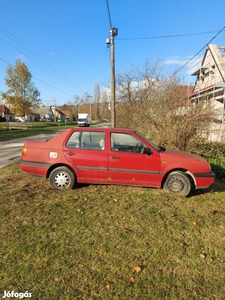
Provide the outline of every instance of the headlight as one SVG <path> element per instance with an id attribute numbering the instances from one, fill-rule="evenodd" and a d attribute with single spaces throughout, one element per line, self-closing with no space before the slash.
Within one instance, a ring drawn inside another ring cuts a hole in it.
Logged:
<path id="1" fill-rule="evenodd" d="M 211 166 L 208 162 L 209 169 L 211 172 Z"/>

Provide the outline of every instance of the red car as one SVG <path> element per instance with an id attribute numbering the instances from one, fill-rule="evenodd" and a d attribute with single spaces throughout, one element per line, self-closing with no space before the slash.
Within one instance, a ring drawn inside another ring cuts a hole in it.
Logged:
<path id="1" fill-rule="evenodd" d="M 177 192 L 187 196 L 193 188 L 198 189 L 208 188 L 215 181 L 215 175 L 211 170 L 209 163 L 202 158 L 192 154 L 173 150 L 167 150 L 152 143 L 135 131 L 127 129 L 103 128 L 74 128 L 65 131 L 52 139 L 46 140 L 34 140 L 25 142 L 22 152 L 22 159 L 20 163 L 20 168 L 27 174 L 41 177 L 49 179 L 50 184 L 54 189 L 65 190 L 73 188 L 76 183 L 111 184 L 132 185 L 161 188 L 167 191 Z"/>

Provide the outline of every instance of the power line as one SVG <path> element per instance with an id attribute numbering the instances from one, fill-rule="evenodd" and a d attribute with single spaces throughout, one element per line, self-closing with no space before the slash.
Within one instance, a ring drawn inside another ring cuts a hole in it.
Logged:
<path id="1" fill-rule="evenodd" d="M 112 28 L 112 23 L 110 11 L 108 0 L 106 0 L 107 8 L 108 12 L 108 16 L 109 20 L 110 28 Z"/>
<path id="2" fill-rule="evenodd" d="M 67 94 L 67 93 L 60 90 L 61 89 L 56 88 L 49 84 L 41 80 L 34 76 L 31 76 L 34 78 L 39 81 L 52 88 L 68 96 L 73 97 L 73 95 Z"/>
<path id="3" fill-rule="evenodd" d="M 46 69 L 45 67 L 41 65 L 36 61 L 30 57 L 26 55 L 26 56 L 37 64 L 44 69 L 50 73 L 55 76 L 59 79 L 63 81 L 67 84 L 73 87 L 76 86 L 73 82 L 58 71 L 54 68 L 37 54 L 23 43 L 2 26 L 0 24 L 0 31 L 1 31 L 7 36 L 27 51 L 32 55 L 39 61 L 48 68 L 51 70 Z M 22 51 L 20 50 L 2 38 L 1 38 L 4 42 L 8 44 L 12 47 L 19 51 Z"/>
<path id="4" fill-rule="evenodd" d="M 4 60 L 5 59 L 0 58 L 0 60 L 10 65 L 11 65 L 11 64 Z"/>
<path id="5" fill-rule="evenodd" d="M 36 77 L 32 75 L 32 77 L 48 86 L 64 94 L 68 96 L 73 97 L 73 96 L 65 92 L 64 92 L 61 90 L 47 83 L 42 80 L 41 80 Z M 13 65 L 1 58 L 0 59 L 0 60 L 4 62 L 13 67 Z"/>
<path id="6" fill-rule="evenodd" d="M 159 36 L 145 37 L 141 37 L 125 38 L 117 38 L 117 40 L 139 40 L 156 39 L 172 38 L 183 37 L 190 36 L 201 35 L 214 33 L 219 31 L 218 30 L 216 31 L 205 32 L 197 33 L 191 33 L 183 34 L 169 35 Z M 222 29 L 220 32 L 223 31 Z"/>
<path id="7" fill-rule="evenodd" d="M 45 67 L 41 65 L 36 61 L 32 58 L 30 56 L 26 55 L 26 57 L 30 59 L 32 61 L 38 65 L 42 68 L 46 70 L 46 71 L 50 73 L 59 79 L 72 86 L 72 85 L 57 75 L 53 73 Z M 21 52 L 18 48 L 14 46 L 2 38 L 0 38 L 2 40 L 13 48 Z"/>
<path id="8" fill-rule="evenodd" d="M 173 77 L 175 75 L 181 70 L 188 64 L 202 51 L 206 48 L 209 43 L 210 45 L 210 42 L 214 40 L 225 28 L 225 25 L 214 37 L 210 39 L 210 41 L 201 48 L 196 54 L 181 67 L 170 76 L 171 77 Z"/>

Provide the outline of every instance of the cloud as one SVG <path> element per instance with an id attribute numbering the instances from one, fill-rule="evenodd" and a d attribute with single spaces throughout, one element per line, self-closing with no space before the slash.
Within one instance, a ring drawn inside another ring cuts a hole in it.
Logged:
<path id="1" fill-rule="evenodd" d="M 25 55 L 21 53 L 21 54 L 18 55 L 18 59 L 22 61 L 23 63 L 26 59 Z"/>
<path id="2" fill-rule="evenodd" d="M 180 59 L 175 57 L 176 58 L 171 58 L 165 61 L 165 64 L 168 65 L 174 65 L 178 66 L 178 65 L 180 66 L 185 65 L 188 61 L 189 59 L 188 58 L 184 59 Z"/>
<path id="3" fill-rule="evenodd" d="M 199 70 L 203 57 L 203 56 L 194 57 L 192 56 L 187 56 L 183 58 L 176 57 L 172 58 L 166 60 L 165 63 L 168 66 L 173 66 L 176 68 L 182 68 L 183 65 L 185 69 L 186 68 L 188 76 L 194 73 L 198 68 Z"/>

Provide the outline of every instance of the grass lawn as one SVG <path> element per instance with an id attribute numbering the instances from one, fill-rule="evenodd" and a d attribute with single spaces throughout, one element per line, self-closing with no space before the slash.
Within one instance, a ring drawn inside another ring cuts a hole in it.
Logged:
<path id="1" fill-rule="evenodd" d="M 12 139 L 31 136 L 40 134 L 44 133 L 48 134 L 49 133 L 57 132 L 57 131 L 62 129 L 66 129 L 77 126 L 76 124 L 63 123 L 45 122 L 31 122 L 33 123 L 29 123 L 30 127 L 29 126 L 25 127 L 26 124 L 22 123 L 19 123 L 18 126 L 23 125 L 24 125 L 24 128 L 17 127 L 20 129 L 12 130 L 6 130 L 6 123 L 0 123 L 0 141 L 10 140 Z M 17 122 L 15 122 L 15 126 L 17 126 Z"/>
<path id="2" fill-rule="evenodd" d="M 46 300 L 67 299 L 77 299 L 81 300 L 98 299 L 107 300 L 146 299 L 198 299 L 221 300 L 225 298 L 225 182 L 218 181 L 208 190 L 203 193 L 197 193 L 188 198 L 166 193 L 161 190 L 135 187 L 92 185 L 80 185 L 74 190 L 63 192 L 52 190 L 47 180 L 28 177 L 19 170 L 18 162 L 2 169 L 0 173 L 0 216 L 1 220 L 0 233 L 0 292 L 9 291 L 32 293 L 32 299 Z"/>

